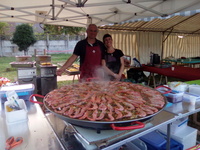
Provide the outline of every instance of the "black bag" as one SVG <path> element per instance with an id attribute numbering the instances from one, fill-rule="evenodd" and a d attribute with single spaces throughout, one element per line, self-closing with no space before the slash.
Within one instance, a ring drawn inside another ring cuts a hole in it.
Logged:
<path id="1" fill-rule="evenodd" d="M 146 77 L 146 75 L 142 72 L 144 71 L 140 71 L 136 69 L 131 68 L 133 69 L 129 69 L 127 72 L 127 75 L 128 79 L 132 79 L 135 80 L 136 83 L 140 83 L 145 81 Z"/>

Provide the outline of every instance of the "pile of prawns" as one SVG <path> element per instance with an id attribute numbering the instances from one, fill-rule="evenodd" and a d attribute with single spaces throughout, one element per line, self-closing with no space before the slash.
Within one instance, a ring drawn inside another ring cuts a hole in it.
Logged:
<path id="1" fill-rule="evenodd" d="M 159 111 L 165 104 L 165 100 L 163 96 L 160 92 L 143 85 L 135 84 L 127 82 L 105 81 L 100 81 L 98 82 L 87 82 L 76 84 L 64 86 L 59 89 L 56 89 L 50 92 L 45 96 L 44 100 L 47 106 L 54 112 L 61 115 L 72 118 L 77 119 L 95 121 L 115 121 L 130 120 L 138 118 L 142 118 L 155 113 Z"/>

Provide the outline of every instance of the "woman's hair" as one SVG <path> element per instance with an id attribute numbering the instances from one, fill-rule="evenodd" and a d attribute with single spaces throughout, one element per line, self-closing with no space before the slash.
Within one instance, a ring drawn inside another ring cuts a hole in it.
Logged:
<path id="1" fill-rule="evenodd" d="M 113 37 L 109 34 L 105 34 L 103 37 L 103 43 L 105 39 L 105 38 L 110 37 L 112 38 Z"/>

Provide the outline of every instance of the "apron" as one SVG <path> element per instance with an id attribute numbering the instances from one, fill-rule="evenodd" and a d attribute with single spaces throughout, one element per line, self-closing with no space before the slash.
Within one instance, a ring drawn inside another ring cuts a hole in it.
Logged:
<path id="1" fill-rule="evenodd" d="M 97 69 L 101 66 L 101 54 L 102 56 L 100 48 L 98 45 L 94 46 L 91 46 L 87 45 L 86 48 L 86 52 L 84 61 L 82 65 L 81 66 L 80 71 L 81 71 L 80 75 L 80 79 L 84 80 L 84 79 L 97 77 L 97 71 L 96 73 Z"/>

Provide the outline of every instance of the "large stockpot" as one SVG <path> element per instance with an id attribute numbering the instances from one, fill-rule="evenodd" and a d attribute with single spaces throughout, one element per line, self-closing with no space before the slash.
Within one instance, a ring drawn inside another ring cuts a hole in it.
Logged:
<path id="1" fill-rule="evenodd" d="M 146 125 L 143 123 L 142 122 L 147 120 L 151 118 L 159 113 L 163 110 L 167 103 L 166 97 L 162 94 L 161 94 L 163 97 L 165 102 L 164 106 L 160 109 L 159 110 L 159 111 L 155 113 L 141 118 L 137 118 L 129 120 L 115 121 L 93 121 L 85 120 L 75 119 L 65 116 L 62 115 L 55 112 L 44 102 L 45 107 L 51 112 L 58 117 L 63 120 L 74 125 L 86 128 L 91 128 L 97 130 L 105 130 L 109 129 L 120 130 L 130 130 L 135 129 L 142 128 Z M 129 126 L 130 124 L 134 124 L 133 126 Z M 151 90 L 156 90 L 154 89 L 153 89 Z M 125 128 L 124 126 L 125 124 Z"/>

